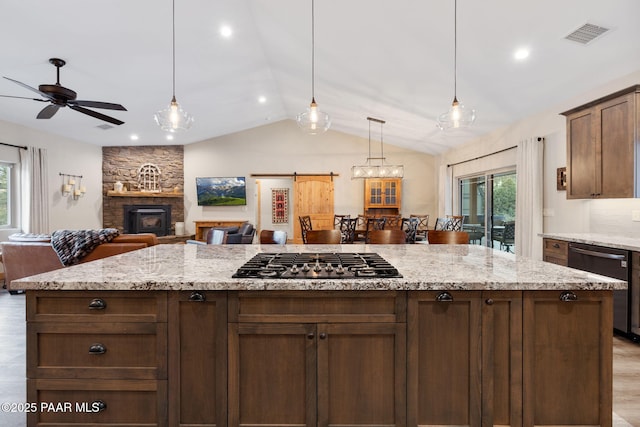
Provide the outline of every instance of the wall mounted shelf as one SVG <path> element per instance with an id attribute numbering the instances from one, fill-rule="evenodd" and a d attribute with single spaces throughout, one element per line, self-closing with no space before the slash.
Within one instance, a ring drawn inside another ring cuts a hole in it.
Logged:
<path id="1" fill-rule="evenodd" d="M 129 197 L 166 198 L 180 198 L 184 197 L 184 193 L 178 192 L 151 192 L 133 191 L 119 192 L 112 190 L 107 191 L 107 196 L 112 197 Z"/>

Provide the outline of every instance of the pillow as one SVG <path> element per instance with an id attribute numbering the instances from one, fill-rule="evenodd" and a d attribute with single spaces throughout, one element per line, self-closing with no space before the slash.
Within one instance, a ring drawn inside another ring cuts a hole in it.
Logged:
<path id="1" fill-rule="evenodd" d="M 15 233 L 7 237 L 9 241 L 18 242 L 51 242 L 51 235 L 47 234 L 23 233 Z"/>

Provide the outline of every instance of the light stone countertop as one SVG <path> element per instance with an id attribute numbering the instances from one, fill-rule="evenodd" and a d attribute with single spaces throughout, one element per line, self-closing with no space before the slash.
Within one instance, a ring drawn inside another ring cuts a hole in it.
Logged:
<path id="1" fill-rule="evenodd" d="M 615 235 L 592 233 L 541 233 L 540 236 L 544 238 L 549 238 L 566 241 L 600 246 L 634 251 L 640 251 L 640 238 Z"/>
<path id="2" fill-rule="evenodd" d="M 155 246 L 14 281 L 10 289 L 77 290 L 599 290 L 626 289 L 626 282 L 523 257 L 475 245 L 219 245 L 166 244 Z M 332 280 L 296 279 L 235 279 L 230 276 L 245 262 L 259 252 L 377 252 L 400 271 L 404 278 L 377 279 L 367 278 Z"/>

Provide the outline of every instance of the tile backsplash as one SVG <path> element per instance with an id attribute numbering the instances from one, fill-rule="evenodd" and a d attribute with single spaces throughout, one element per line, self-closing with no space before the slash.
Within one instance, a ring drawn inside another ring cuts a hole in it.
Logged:
<path id="1" fill-rule="evenodd" d="M 640 216 L 640 199 L 630 198 L 632 199 L 611 199 L 593 200 L 589 203 L 590 217 L 589 231 L 593 233 L 618 235 L 622 235 L 640 238 L 640 221 L 632 221 L 633 211 L 637 211 Z"/>

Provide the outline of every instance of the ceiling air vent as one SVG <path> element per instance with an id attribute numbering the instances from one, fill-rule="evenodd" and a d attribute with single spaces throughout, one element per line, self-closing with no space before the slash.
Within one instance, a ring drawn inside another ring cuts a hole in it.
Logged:
<path id="1" fill-rule="evenodd" d="M 571 33 L 564 38 L 568 40 L 577 42 L 585 45 L 589 43 L 609 30 L 610 29 L 587 23 L 582 26 Z"/>
<path id="2" fill-rule="evenodd" d="M 102 124 L 97 126 L 97 128 L 99 128 L 103 130 L 106 130 L 114 128 L 114 126 L 107 124 Z"/>

